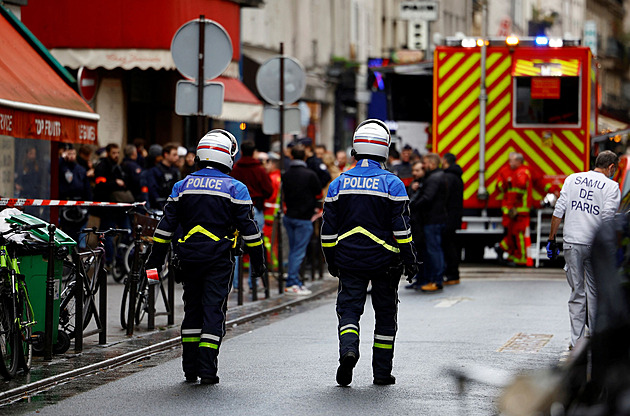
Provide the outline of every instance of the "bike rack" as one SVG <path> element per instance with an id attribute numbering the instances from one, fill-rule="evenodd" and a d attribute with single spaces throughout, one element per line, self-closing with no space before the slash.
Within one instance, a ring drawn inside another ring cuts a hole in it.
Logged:
<path id="1" fill-rule="evenodd" d="M 107 332 L 107 285 L 106 276 L 101 273 L 95 268 L 96 277 L 91 282 L 87 280 L 88 276 L 87 271 L 84 267 L 83 258 L 96 255 L 90 251 L 81 253 L 75 248 L 72 253 L 73 263 L 78 267 L 75 286 L 75 353 L 83 352 L 83 338 L 98 333 L 100 345 L 106 344 Z M 83 323 L 86 318 L 84 308 L 84 288 L 88 293 L 88 302 L 87 307 L 89 312 L 94 318 L 97 329 L 89 331 L 83 331 Z M 92 284 L 99 284 L 99 304 L 97 309 L 94 297 Z"/>

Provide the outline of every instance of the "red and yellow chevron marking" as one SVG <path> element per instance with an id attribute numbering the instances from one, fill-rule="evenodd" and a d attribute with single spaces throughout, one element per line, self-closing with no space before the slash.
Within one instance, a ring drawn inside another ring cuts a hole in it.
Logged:
<path id="1" fill-rule="evenodd" d="M 514 128 L 513 123 L 513 105 L 512 56 L 506 48 L 488 48 L 486 63 L 486 90 L 488 97 L 486 109 L 486 187 L 491 196 L 488 207 L 498 207 L 500 203 L 496 199 L 495 184 L 498 171 L 507 164 L 509 153 L 515 151 L 522 153 L 526 157 L 526 162 L 547 175 L 565 176 L 575 172 L 585 170 L 588 152 L 586 131 L 582 128 Z M 464 194 L 464 207 L 469 208 L 483 207 L 485 203 L 476 199 L 479 186 L 479 135 L 480 56 L 479 49 L 441 47 L 436 49 L 434 60 L 434 106 L 433 149 L 441 155 L 449 151 L 457 156 L 458 164 L 463 168 Z M 580 65 L 577 59 L 565 59 L 573 69 L 579 71 Z M 538 59 L 521 60 L 534 65 Z M 548 63 L 554 59 L 539 60 Z"/>
<path id="2" fill-rule="evenodd" d="M 580 68 L 580 61 L 576 59 L 522 59 L 516 59 L 513 70 L 513 76 L 579 76 Z M 542 71 L 545 66 L 549 72 L 544 74 Z"/>

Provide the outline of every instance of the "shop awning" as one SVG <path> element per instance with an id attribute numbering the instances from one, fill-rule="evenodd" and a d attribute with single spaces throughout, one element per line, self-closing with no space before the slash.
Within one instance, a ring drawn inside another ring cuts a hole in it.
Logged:
<path id="1" fill-rule="evenodd" d="M 9 20 L 3 12 L 0 16 L 0 80 L 0 134 L 20 138 L 28 138 L 80 143 L 92 143 L 96 142 L 98 116 L 82 98 L 69 86 L 64 81 L 24 37 L 16 23 Z"/>
<path id="2" fill-rule="evenodd" d="M 222 120 L 252 123 L 255 124 L 262 124 L 263 105 L 258 99 L 240 80 L 221 76 L 212 81 L 216 82 L 220 82 L 224 84 L 224 99 L 222 115 L 214 118 Z"/>

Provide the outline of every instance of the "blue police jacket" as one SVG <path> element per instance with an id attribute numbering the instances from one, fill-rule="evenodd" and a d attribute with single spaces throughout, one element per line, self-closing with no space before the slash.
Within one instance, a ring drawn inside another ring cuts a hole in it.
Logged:
<path id="1" fill-rule="evenodd" d="M 409 199 L 403 182 L 394 174 L 381 168 L 379 162 L 369 159 L 361 159 L 354 168 L 343 173 L 330 184 L 324 205 L 321 235 L 322 246 L 327 262 L 341 269 L 348 268 L 359 270 L 372 270 L 383 269 L 401 261 L 408 265 L 417 262 L 415 249 L 413 245 L 410 224 Z"/>
<path id="2" fill-rule="evenodd" d="M 264 251 L 261 234 L 253 217 L 252 202 L 246 186 L 237 180 L 213 168 L 205 168 L 193 173 L 175 184 L 164 208 L 164 216 L 159 223 L 154 234 L 154 247 L 151 255 L 163 256 L 177 230 L 181 226 L 181 238 L 174 239 L 175 251 L 181 260 L 188 262 L 211 262 L 219 257 L 230 256 L 235 240 L 235 231 L 238 230 L 250 255 L 252 266 L 256 268 L 264 264 Z"/>

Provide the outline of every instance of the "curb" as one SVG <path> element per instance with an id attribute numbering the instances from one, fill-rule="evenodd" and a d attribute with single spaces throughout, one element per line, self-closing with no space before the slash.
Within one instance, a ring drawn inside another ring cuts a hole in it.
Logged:
<path id="1" fill-rule="evenodd" d="M 74 378 L 94 373 L 103 369 L 111 369 L 172 348 L 180 344 L 181 338 L 177 336 L 137 350 L 125 353 L 119 356 L 71 370 L 8 390 L 0 393 L 0 407 L 4 406 L 26 397 L 49 389 Z M 287 308 L 318 299 L 337 290 L 336 284 L 329 287 L 325 287 L 305 297 L 293 299 L 275 306 L 267 308 L 226 321 L 226 326 L 240 325 L 264 316 L 279 312 Z"/>

